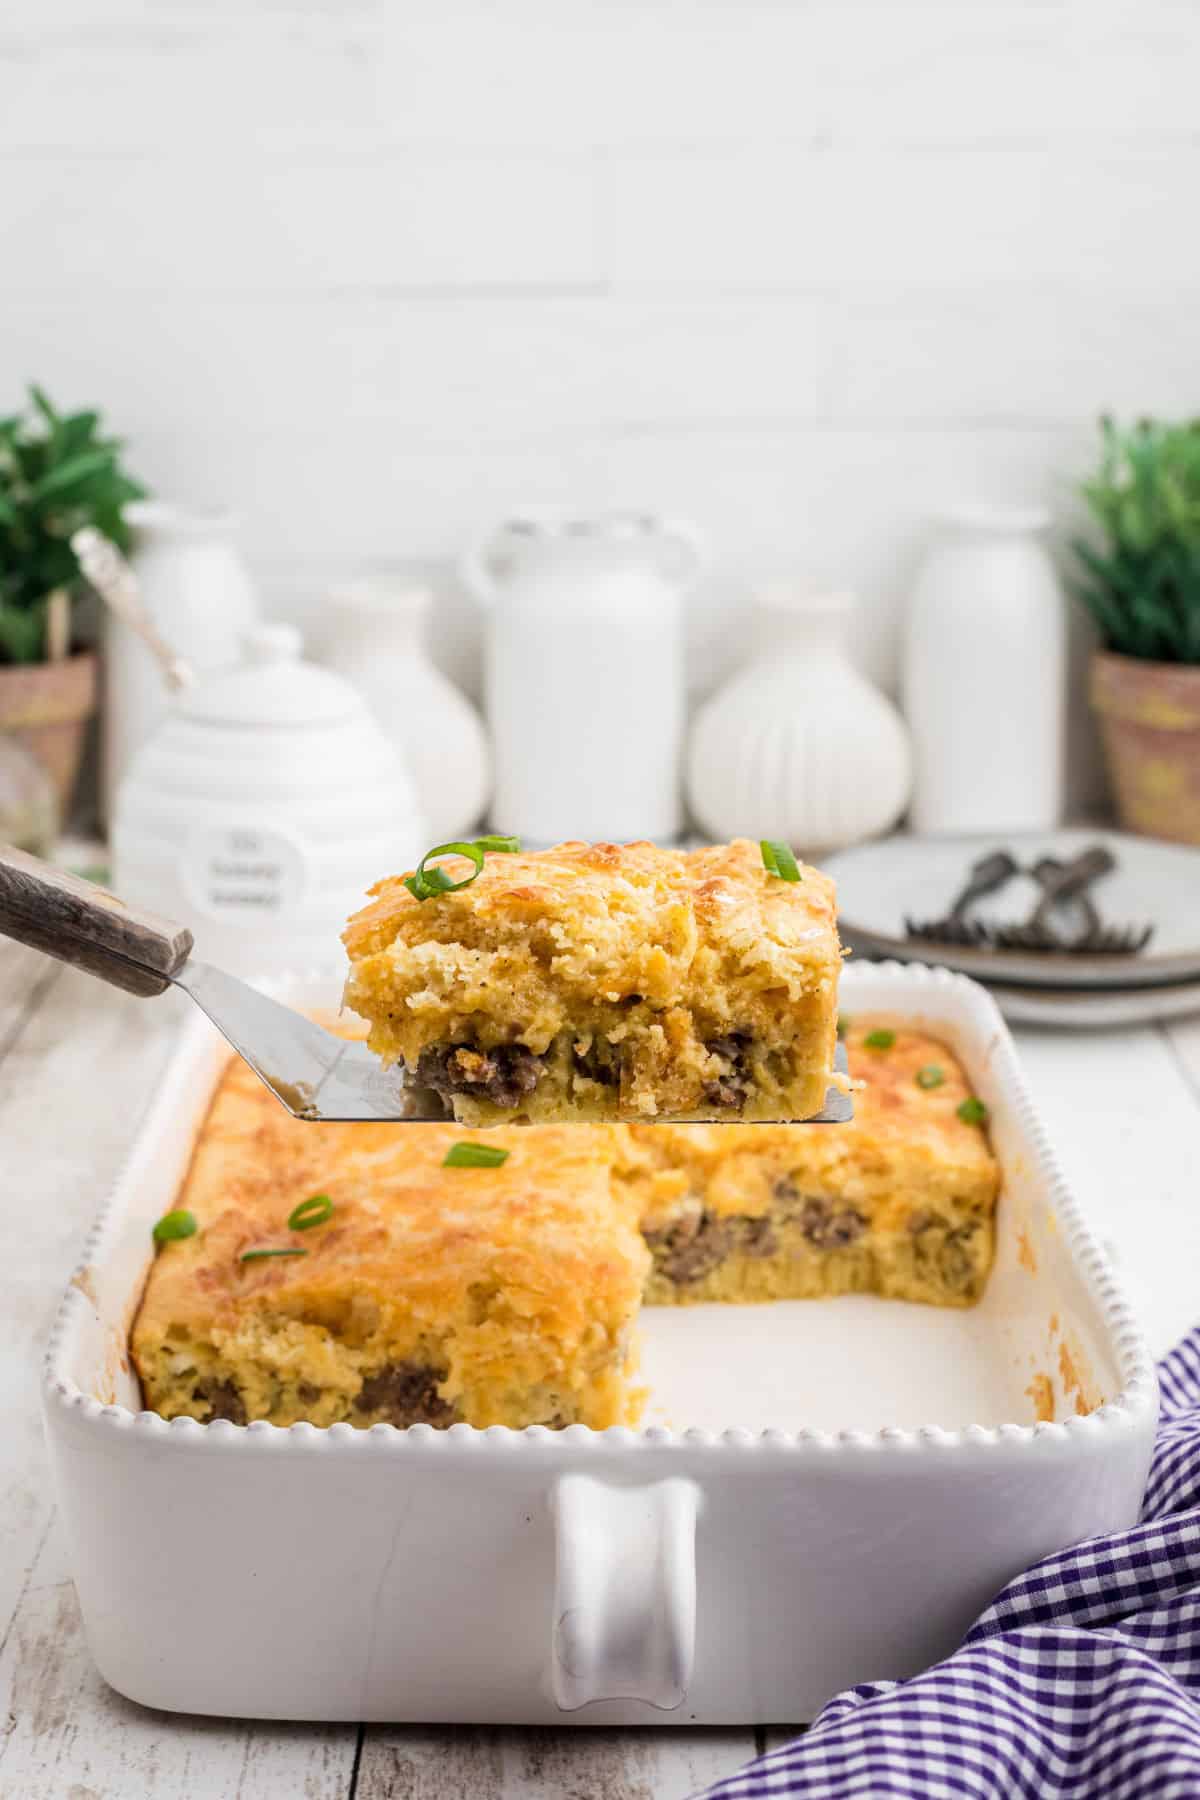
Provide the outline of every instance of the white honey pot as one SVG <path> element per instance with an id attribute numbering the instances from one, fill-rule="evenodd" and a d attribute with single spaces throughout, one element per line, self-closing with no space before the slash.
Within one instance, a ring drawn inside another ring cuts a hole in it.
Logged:
<path id="1" fill-rule="evenodd" d="M 372 881 L 412 866 L 429 843 L 405 765 L 350 682 L 301 659 L 301 634 L 289 625 L 259 625 L 243 639 L 244 661 L 182 689 L 166 719 L 135 754 L 118 791 L 112 831 L 113 884 L 127 897 L 190 925 L 199 955 L 235 973 L 246 974 L 337 962 L 340 930 Z"/>
<path id="2" fill-rule="evenodd" d="M 536 846 L 567 839 L 671 840 L 682 832 L 681 758 L 684 726 L 683 595 L 698 573 L 703 557 L 692 527 L 644 515 L 610 515 L 587 520 L 539 511 L 511 519 L 465 559 L 465 579 L 487 607 L 485 689 L 495 768 L 492 822 Z"/>

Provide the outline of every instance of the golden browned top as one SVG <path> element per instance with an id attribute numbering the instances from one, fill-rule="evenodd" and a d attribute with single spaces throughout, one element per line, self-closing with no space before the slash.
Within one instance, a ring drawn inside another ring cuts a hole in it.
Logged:
<path id="1" fill-rule="evenodd" d="M 640 1238 L 611 1204 L 608 1175 L 610 1149 L 602 1134 L 576 1128 L 495 1129 L 486 1142 L 511 1152 L 499 1168 L 443 1168 L 445 1152 L 465 1135 L 457 1125 L 311 1124 L 292 1119 L 243 1063 L 234 1058 L 220 1083 L 176 1204 L 196 1215 L 198 1234 L 165 1245 L 155 1259 L 134 1333 L 156 1338 L 174 1324 L 202 1336 L 257 1314 L 321 1324 L 352 1342 L 357 1329 L 416 1339 L 424 1327 L 496 1327 L 520 1319 L 564 1345 L 633 1312 L 648 1260 Z M 334 1209 L 329 1222 L 305 1231 L 288 1231 L 286 1221 L 295 1204 L 317 1193 L 329 1195 Z M 303 1248 L 306 1256 L 241 1262 L 244 1250 L 271 1247 Z"/>
<path id="2" fill-rule="evenodd" d="M 479 878 L 461 891 L 419 902 L 396 876 L 376 884 L 372 902 L 350 921 L 343 938 L 353 966 L 347 988 L 347 1003 L 377 1023 L 386 1016 L 386 1031 L 372 1047 L 407 1056 L 468 1019 L 482 1042 L 490 1020 L 540 1053 L 560 1029 L 578 1027 L 591 1006 L 629 1001 L 660 1009 L 687 1006 L 717 1022 L 729 1019 L 733 993 L 750 1023 L 755 999 L 771 996 L 774 1007 L 835 983 L 840 964 L 833 882 L 802 864 L 800 880 L 792 884 L 766 871 L 757 842 L 737 841 L 685 853 L 642 842 L 624 845 L 571 842 L 537 853 L 489 854 Z"/>
<path id="3" fill-rule="evenodd" d="M 668 1209 L 686 1187 L 703 1185 L 706 1204 L 714 1211 L 755 1214 L 768 1210 L 771 1181 L 784 1169 L 816 1190 L 872 1202 L 883 1208 L 911 1206 L 915 1198 L 974 1197 L 989 1206 L 997 1192 L 1000 1174 L 984 1127 L 958 1118 L 958 1108 L 972 1091 L 953 1049 L 936 1037 L 888 1018 L 862 1017 L 849 1022 L 844 1033 L 851 1076 L 856 1081 L 854 1121 L 846 1125 L 630 1125 L 618 1161 L 641 1187 L 641 1214 L 652 1221 L 659 1206 Z M 880 1031 L 893 1035 L 891 1044 L 871 1048 L 867 1038 Z M 942 1076 L 936 1085 L 922 1086 L 916 1078 L 924 1070 Z"/>

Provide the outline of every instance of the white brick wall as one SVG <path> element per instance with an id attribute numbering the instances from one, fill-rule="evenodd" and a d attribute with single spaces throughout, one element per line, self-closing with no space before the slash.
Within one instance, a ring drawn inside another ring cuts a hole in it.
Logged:
<path id="1" fill-rule="evenodd" d="M 929 507 L 963 493 L 1050 498 L 1065 514 L 1100 411 L 1190 413 L 1199 401 L 1200 14 L 1189 0 L 381 0 L 4 0 L 0 34 L 0 406 L 37 376 L 67 403 L 102 403 L 132 440 L 135 460 L 161 493 L 232 500 L 274 605 L 311 618 L 326 580 L 389 559 L 443 562 L 492 516 L 528 500 L 657 505 L 697 518 L 714 543 L 715 572 L 696 608 L 696 678 L 702 685 L 725 658 L 747 582 L 769 565 L 855 585 L 864 597 L 860 650 L 868 669 L 892 679 L 899 604 Z M 457 668 L 460 600 L 449 599 L 441 645 Z"/>

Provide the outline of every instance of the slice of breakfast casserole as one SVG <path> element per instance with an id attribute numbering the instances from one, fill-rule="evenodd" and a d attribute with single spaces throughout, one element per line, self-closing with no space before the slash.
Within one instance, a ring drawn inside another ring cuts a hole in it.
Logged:
<path id="1" fill-rule="evenodd" d="M 866 1292 L 948 1306 L 966 1306 L 979 1298 L 992 1260 L 999 1172 L 984 1130 L 985 1108 L 970 1091 L 960 1064 L 945 1044 L 905 1025 L 861 1019 L 845 1030 L 851 1075 L 856 1081 L 854 1121 L 839 1127 L 630 1127 L 614 1161 L 617 1185 L 627 1193 L 654 1260 L 645 1298 L 654 1303 L 757 1300 Z"/>
<path id="2" fill-rule="evenodd" d="M 350 1424 L 589 1425 L 598 1428 L 633 1420 L 639 1408 L 634 1325 L 650 1257 L 631 1217 L 611 1203 L 608 1136 L 569 1128 L 489 1133 L 486 1145 L 463 1145 L 453 1125 L 304 1124 L 287 1115 L 246 1066 L 235 1058 L 222 1078 L 153 1268 L 131 1339 L 147 1405 L 168 1416 Z"/>
<path id="3" fill-rule="evenodd" d="M 473 1127 L 512 1121 L 726 1120 L 799 1120 L 822 1110 L 833 1070 L 840 952 L 832 881 L 795 861 L 785 847 L 743 841 L 687 852 L 638 843 L 628 845 L 565 843 L 544 852 L 522 853 L 507 839 L 461 847 L 466 856 L 381 882 L 343 935 L 351 964 L 345 1002 L 370 1023 L 369 1044 L 387 1063 L 403 1063 L 410 1079 L 440 1095 L 453 1117 Z"/>

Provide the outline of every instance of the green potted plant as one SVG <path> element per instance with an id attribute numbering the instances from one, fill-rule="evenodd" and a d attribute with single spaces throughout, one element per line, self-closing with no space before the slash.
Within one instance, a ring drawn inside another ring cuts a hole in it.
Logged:
<path id="1" fill-rule="evenodd" d="M 1077 539 L 1074 547 L 1083 574 L 1077 590 L 1100 632 L 1101 644 L 1092 666 L 1091 699 L 1099 720 L 1120 822 L 1133 831 L 1200 845 L 1200 421 L 1172 424 L 1144 420 L 1125 430 L 1105 418 L 1100 468 L 1080 490 L 1103 536 L 1100 544 Z"/>
<path id="2" fill-rule="evenodd" d="M 0 733 L 14 736 L 49 769 L 64 813 L 77 776 L 86 723 L 96 704 L 96 658 L 93 650 L 80 647 L 75 638 L 76 605 L 86 588 L 69 538 L 80 526 L 91 525 L 124 550 L 129 540 L 121 509 L 145 490 L 121 468 L 119 440 L 102 435 L 99 416 L 94 410 L 61 415 L 38 387 L 31 387 L 29 408 L 0 421 Z"/>

